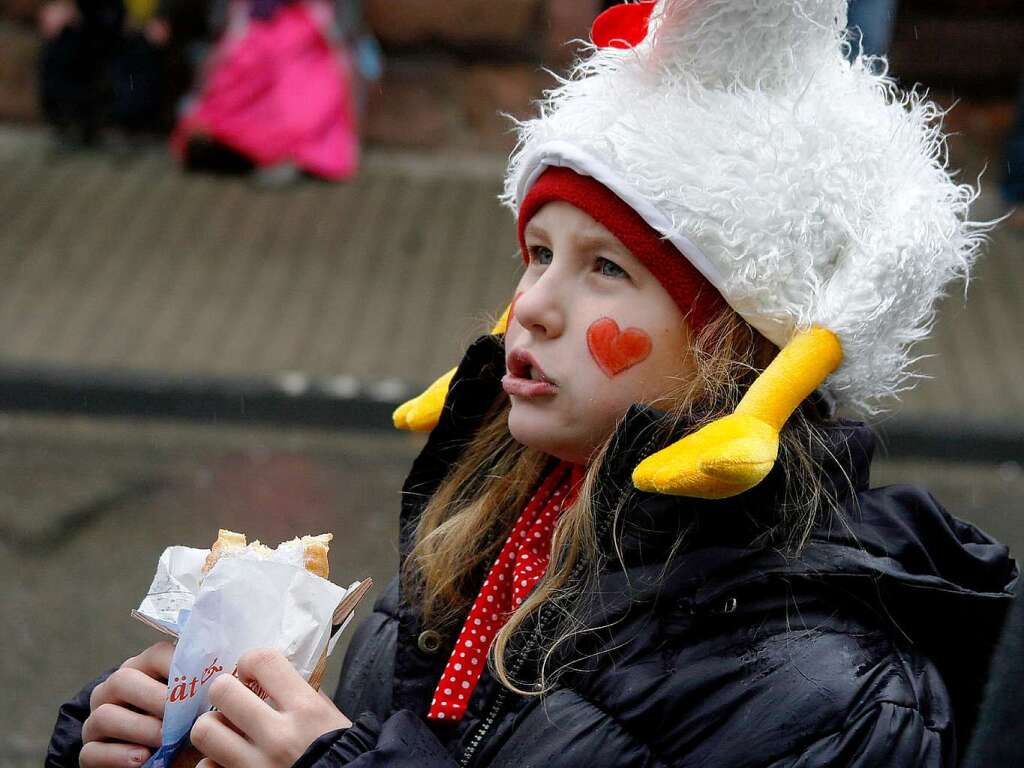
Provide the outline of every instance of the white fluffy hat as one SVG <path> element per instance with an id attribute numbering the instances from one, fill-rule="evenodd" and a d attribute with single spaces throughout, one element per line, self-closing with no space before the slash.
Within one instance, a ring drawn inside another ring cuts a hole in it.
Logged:
<path id="1" fill-rule="evenodd" d="M 818 326 L 832 331 L 842 344 L 843 362 L 825 384 L 841 402 L 871 412 L 882 398 L 906 387 L 911 345 L 928 334 L 937 301 L 950 279 L 966 276 L 984 238 L 986 225 L 968 220 L 968 209 L 978 192 L 950 176 L 938 108 L 919 93 L 902 94 L 874 60 L 847 61 L 846 0 L 659 0 L 619 6 L 601 20 L 603 38 L 541 102 L 539 117 L 519 123 L 519 143 L 510 163 L 503 200 L 515 211 L 546 166 L 565 166 L 603 182 L 680 250 L 745 320 L 782 348 L 797 331 Z"/>
<path id="2" fill-rule="evenodd" d="M 822 384 L 842 403 L 871 412 L 883 397 L 899 392 L 910 376 L 911 346 L 929 333 L 937 300 L 952 278 L 966 277 L 990 225 L 967 219 L 976 190 L 951 178 L 940 123 L 941 111 L 919 93 L 901 93 L 875 60 L 847 61 L 846 0 L 658 0 L 614 6 L 595 22 L 592 49 L 541 102 L 539 117 L 519 123 L 519 143 L 511 158 L 503 199 L 517 214 L 531 187 L 548 166 L 561 166 L 597 180 L 623 200 L 700 271 L 743 318 L 782 349 L 731 411 L 642 460 L 633 470 L 632 483 L 642 491 L 719 499 L 742 493 L 767 477 L 777 459 L 781 429 L 802 400 Z M 394 411 L 396 427 L 429 430 L 438 421 L 454 371 L 447 372 L 425 392 Z M 504 332 L 508 310 L 492 332 Z"/>

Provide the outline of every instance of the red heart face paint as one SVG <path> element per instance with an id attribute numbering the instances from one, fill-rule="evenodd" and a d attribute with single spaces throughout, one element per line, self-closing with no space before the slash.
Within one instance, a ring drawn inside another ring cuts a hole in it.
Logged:
<path id="1" fill-rule="evenodd" d="M 615 376 L 646 359 L 650 354 L 652 347 L 652 340 L 648 333 L 634 326 L 621 331 L 615 320 L 605 317 L 596 321 L 588 328 L 587 335 L 588 347 L 592 357 L 603 372 L 610 378 Z"/>

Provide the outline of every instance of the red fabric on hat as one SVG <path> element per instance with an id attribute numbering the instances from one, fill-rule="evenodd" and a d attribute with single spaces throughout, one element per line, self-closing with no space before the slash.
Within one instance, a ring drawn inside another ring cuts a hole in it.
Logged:
<path id="1" fill-rule="evenodd" d="M 545 478 L 522 512 L 488 574 L 472 607 L 434 694 L 427 717 L 434 720 L 457 721 L 461 719 L 486 663 L 487 655 L 495 635 L 519 606 L 546 571 L 555 526 L 562 510 L 570 506 L 575 500 L 584 471 L 582 466 L 561 462 Z"/>
<path id="2" fill-rule="evenodd" d="M 546 204 L 553 201 L 564 201 L 583 211 L 607 228 L 637 258 L 642 262 L 674 299 L 692 330 L 698 332 L 712 319 L 727 306 L 722 296 L 672 243 L 660 235 L 635 211 L 613 192 L 596 180 L 564 167 L 549 167 L 539 177 L 529 191 L 520 207 L 518 222 L 518 234 L 524 260 L 528 262 L 529 257 L 525 241 L 525 228 L 530 219 Z"/>
<path id="3" fill-rule="evenodd" d="M 591 26 L 591 41 L 598 47 L 603 48 L 608 47 L 622 49 L 631 48 L 637 45 L 646 37 L 649 27 L 649 22 L 655 4 L 653 0 L 643 0 L 639 3 L 618 5 L 608 8 L 597 17 Z"/>

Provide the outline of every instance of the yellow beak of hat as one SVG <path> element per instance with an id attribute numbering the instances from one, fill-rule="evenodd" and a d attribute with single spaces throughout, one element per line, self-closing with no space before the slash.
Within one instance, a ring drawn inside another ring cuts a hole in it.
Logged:
<path id="1" fill-rule="evenodd" d="M 780 432 L 784 424 L 804 399 L 813 392 L 842 362 L 842 348 L 837 336 L 829 330 L 816 327 L 796 334 L 751 386 L 733 413 L 712 422 L 644 460 L 633 470 L 632 479 L 637 489 L 656 493 L 714 499 L 731 497 L 752 488 L 767 476 L 777 459 Z"/>

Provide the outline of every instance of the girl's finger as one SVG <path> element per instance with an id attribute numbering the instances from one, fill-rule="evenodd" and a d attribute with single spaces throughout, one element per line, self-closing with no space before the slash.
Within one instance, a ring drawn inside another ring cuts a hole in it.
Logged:
<path id="1" fill-rule="evenodd" d="M 190 739 L 194 747 L 204 754 L 206 758 L 228 768 L 259 765 L 260 760 L 255 746 L 232 728 L 226 721 L 222 712 L 207 712 L 198 718 L 191 730 Z"/>
<path id="2" fill-rule="evenodd" d="M 268 649 L 261 649 L 248 652 L 239 659 L 237 666 L 238 678 L 245 682 L 252 680 L 259 684 L 281 710 L 288 710 L 307 703 L 316 695 L 313 690 L 292 665 L 279 651 Z"/>
<path id="3" fill-rule="evenodd" d="M 83 724 L 82 731 L 82 742 L 105 741 L 116 741 L 157 748 L 161 743 L 162 722 L 159 718 L 134 712 L 116 704 L 104 703 L 92 712 Z"/>
<path id="4" fill-rule="evenodd" d="M 197 763 L 195 768 L 221 768 L 221 766 L 208 758 L 204 758 Z"/>
<path id="5" fill-rule="evenodd" d="M 270 706 L 239 680 L 230 675 L 222 675 L 210 684 L 209 697 L 210 704 L 218 710 L 241 732 L 256 741 L 254 736 L 277 728 L 278 714 Z"/>
<path id="6" fill-rule="evenodd" d="M 79 765 L 83 768 L 129 768 L 142 765 L 150 757 L 151 751 L 138 745 L 121 743 L 108 743 L 93 741 L 84 744 L 79 756 Z"/>
<path id="7" fill-rule="evenodd" d="M 126 704 L 153 715 L 162 718 L 164 710 L 167 691 L 166 683 L 159 682 L 138 669 L 130 667 L 123 667 L 116 671 L 94 690 L 90 702 L 91 709 L 95 709 L 105 703 Z"/>
<path id="8" fill-rule="evenodd" d="M 124 662 L 123 666 L 135 668 L 156 679 L 161 679 L 166 682 L 175 647 L 170 641 L 163 641 L 147 648 L 137 656 L 130 658 Z"/>

